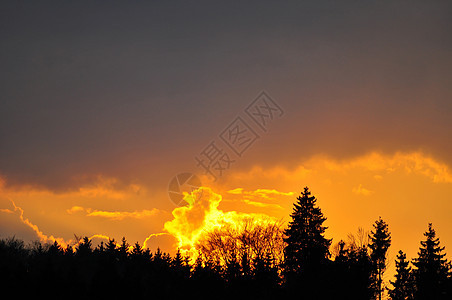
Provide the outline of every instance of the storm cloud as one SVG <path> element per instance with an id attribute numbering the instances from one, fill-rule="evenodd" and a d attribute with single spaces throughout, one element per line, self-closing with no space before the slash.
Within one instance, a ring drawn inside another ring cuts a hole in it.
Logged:
<path id="1" fill-rule="evenodd" d="M 266 90 L 284 110 L 285 114 L 233 167 L 238 169 L 253 166 L 292 165 L 315 154 L 322 153 L 339 159 L 352 157 L 370 152 L 423 151 L 451 165 L 452 61 L 452 4 L 445 1 L 376 2 L 340 1 L 289 1 L 276 5 L 269 1 L 234 3 L 203 1 L 194 3 L 170 1 L 122 4 L 118 2 L 31 2 L 3 1 L 0 10 L 0 90 L 0 173 L 9 185 L 36 185 L 58 190 L 70 188 L 99 175 L 121 179 L 126 184 L 135 180 L 147 185 L 165 186 L 174 173 L 195 167 L 194 157 L 232 121 L 262 90 Z"/>

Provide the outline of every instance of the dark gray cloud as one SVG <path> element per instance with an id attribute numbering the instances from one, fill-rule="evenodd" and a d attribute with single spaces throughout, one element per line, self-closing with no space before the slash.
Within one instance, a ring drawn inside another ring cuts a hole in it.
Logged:
<path id="1" fill-rule="evenodd" d="M 212 139 L 264 88 L 286 109 L 286 115 L 254 146 L 237 167 L 255 164 L 291 164 L 310 154 L 322 152 L 339 157 L 351 156 L 371 150 L 392 151 L 424 150 L 452 164 L 450 132 L 452 107 L 452 55 L 452 5 L 446 1 L 375 2 L 297 1 L 281 3 L 262 1 L 230 4 L 208 1 L 195 3 L 166 1 L 149 3 L 77 2 L 30 2 L 4 1 L 0 10 L 0 90 L 0 172 L 8 178 L 8 182 L 40 184 L 58 188 L 70 186 L 74 179 L 86 174 L 105 174 L 129 180 L 167 181 L 175 172 L 194 165 L 193 157 Z"/>

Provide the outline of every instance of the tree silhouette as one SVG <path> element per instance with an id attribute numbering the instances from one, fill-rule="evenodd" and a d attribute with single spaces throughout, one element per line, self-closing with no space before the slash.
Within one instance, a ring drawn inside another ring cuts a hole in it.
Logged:
<path id="1" fill-rule="evenodd" d="M 418 253 L 418 257 L 413 260 L 413 263 L 416 268 L 414 271 L 416 286 L 416 299 L 451 299 L 446 296 L 447 282 L 449 276 L 450 264 L 445 257 L 446 254 L 443 252 L 445 248 L 440 246 L 439 238 L 436 237 L 436 233 L 432 226 L 432 222 L 428 224 L 428 229 L 424 234 L 426 240 L 420 242 L 421 246 Z"/>
<path id="2" fill-rule="evenodd" d="M 64 251 L 65 256 L 69 257 L 73 255 L 74 255 L 74 251 L 72 245 L 68 245 Z"/>
<path id="3" fill-rule="evenodd" d="M 279 273 L 279 267 L 276 263 L 272 253 L 269 250 L 264 256 L 264 258 L 256 258 L 253 263 L 253 276 L 256 285 L 261 292 L 261 294 L 274 294 L 278 291 L 281 281 Z"/>
<path id="4" fill-rule="evenodd" d="M 105 250 L 104 243 L 102 240 L 101 243 L 97 246 L 99 247 L 96 247 L 94 251 L 99 254 L 105 253 L 104 252 Z"/>
<path id="5" fill-rule="evenodd" d="M 198 299 L 212 298 L 219 299 L 243 298 L 254 299 L 331 299 L 364 300 L 382 297 L 382 279 L 386 265 L 386 254 L 391 243 L 391 237 L 386 223 L 380 217 L 374 224 L 370 234 L 361 227 L 356 234 L 349 234 L 346 241 L 341 241 L 331 248 L 334 260 L 330 260 L 330 249 L 331 240 L 324 237 L 326 228 L 323 224 L 326 219 L 306 187 L 294 205 L 291 220 L 284 231 L 280 222 L 247 218 L 233 224 L 226 223 L 204 234 L 197 245 L 198 255 L 192 264 L 188 256 L 184 256 L 184 249 L 180 249 L 172 256 L 158 248 L 153 254 L 148 248 L 144 249 L 137 241 L 131 248 L 124 236 L 119 244 L 112 238 L 95 246 L 88 237 L 77 238 L 75 244 L 64 247 L 55 241 L 50 244 L 38 242 L 25 246 L 23 241 L 14 238 L 0 239 L 0 286 L 9 289 L 20 290 L 24 298 L 48 296 L 50 282 L 52 291 L 55 295 L 91 299 L 142 298 L 173 299 L 191 296 Z M 412 270 L 404 252 L 399 251 L 395 264 L 396 274 L 388 295 L 392 300 L 433 299 L 451 299 L 452 279 L 449 262 L 431 224 L 429 224 L 428 231 L 424 233 L 426 239 L 422 241 L 418 255 L 412 262 L 415 268 Z"/>
<path id="6" fill-rule="evenodd" d="M 105 252 L 107 256 L 111 259 L 116 259 L 117 257 L 118 251 L 116 242 L 114 238 L 113 239 L 109 239 L 105 246 Z"/>
<path id="7" fill-rule="evenodd" d="M 231 276 L 237 269 L 238 274 L 251 274 L 253 263 L 256 259 L 263 260 L 266 253 L 270 253 L 273 259 L 274 264 L 280 263 L 283 258 L 284 243 L 282 237 L 283 233 L 280 222 L 260 222 L 253 218 L 246 218 L 239 222 L 233 225 L 229 224 L 225 224 L 219 228 L 217 228 L 205 233 L 202 239 L 198 242 L 197 247 L 203 257 L 206 257 L 213 262 L 217 262 L 220 266 L 225 267 L 226 272 L 228 268 Z"/>
<path id="8" fill-rule="evenodd" d="M 61 254 L 63 251 L 62 247 L 59 245 L 57 241 L 56 241 L 49 247 L 48 252 L 48 254 L 52 256 L 56 256 Z"/>
<path id="9" fill-rule="evenodd" d="M 375 230 L 370 232 L 369 239 L 370 239 L 369 248 L 371 251 L 370 255 L 372 263 L 372 287 L 379 300 L 381 300 L 383 291 L 382 286 L 382 278 L 384 273 L 386 269 L 386 257 L 388 249 L 391 244 L 391 238 L 387 223 L 383 221 L 380 216 L 373 226 Z"/>
<path id="10" fill-rule="evenodd" d="M 171 267 L 178 271 L 179 272 L 183 269 L 184 265 L 184 260 L 180 251 L 180 249 L 178 249 L 174 257 L 171 261 Z"/>
<path id="11" fill-rule="evenodd" d="M 363 229 L 359 228 L 356 238 L 353 234 L 349 234 L 347 243 L 341 240 L 336 247 L 336 256 L 334 262 L 334 274 L 333 280 L 334 299 L 355 299 L 360 300 L 367 299 L 371 299 L 372 294 L 371 285 L 371 276 L 372 266 L 370 256 L 368 252 L 367 235 Z"/>
<path id="12" fill-rule="evenodd" d="M 76 251 L 77 255 L 82 256 L 88 256 L 92 251 L 92 242 L 88 237 L 84 237 L 82 241 L 83 242 L 80 242 L 76 249 Z"/>
<path id="13" fill-rule="evenodd" d="M 121 241 L 121 244 L 119 248 L 119 253 L 122 259 L 125 259 L 127 256 L 129 248 L 130 245 L 128 243 L 125 237 L 123 237 Z"/>
<path id="14" fill-rule="evenodd" d="M 324 269 L 328 262 L 328 258 L 330 254 L 329 249 L 331 240 L 324 237 L 325 230 L 328 228 L 322 225 L 326 219 L 323 215 L 320 208 L 316 206 L 316 199 L 306 186 L 294 205 L 290 223 L 284 232 L 286 245 L 284 249 L 285 260 L 284 264 L 286 280 L 290 288 L 297 286 L 302 285 L 305 293 L 315 292 L 323 292 L 316 287 L 321 281 L 321 276 Z"/>
<path id="15" fill-rule="evenodd" d="M 193 267 L 193 271 L 191 274 L 191 279 L 193 290 L 193 298 L 202 298 L 206 295 L 223 295 L 225 291 L 225 282 L 222 276 L 222 272 L 221 268 L 219 264 L 215 262 L 209 257 L 204 256 L 201 252 L 199 252 Z"/>
<path id="16" fill-rule="evenodd" d="M 132 256 L 138 257 L 142 255 L 143 253 L 143 249 L 139 243 L 137 242 L 136 242 L 133 247 L 131 253 Z"/>
<path id="17" fill-rule="evenodd" d="M 412 271 L 412 269 L 409 265 L 410 261 L 406 260 L 406 255 L 403 251 L 399 250 L 395 264 L 396 268 L 395 281 L 390 281 L 393 288 L 389 290 L 389 295 L 392 300 L 414 300 L 414 281 Z"/>

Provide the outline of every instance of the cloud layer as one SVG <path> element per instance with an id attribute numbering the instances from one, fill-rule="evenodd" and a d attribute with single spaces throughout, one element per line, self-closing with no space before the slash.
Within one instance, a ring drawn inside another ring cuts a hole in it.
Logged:
<path id="1" fill-rule="evenodd" d="M 49 6 L 42 4 L 4 5 L 5 20 L 0 32 L 3 47 L 0 58 L 3 99 L 0 105 L 0 173 L 8 178 L 8 185 L 32 185 L 63 191 L 91 181 L 99 174 L 126 183 L 137 182 L 150 188 L 162 188 L 178 172 L 196 169 L 193 158 L 213 139 L 265 88 L 286 113 L 267 133 L 259 132 L 260 138 L 233 167 L 246 170 L 255 165 L 271 168 L 276 165 L 292 167 L 301 160 L 322 153 L 337 159 L 348 159 L 377 150 L 389 154 L 422 150 L 452 166 L 450 131 L 452 61 L 450 57 L 450 3 L 415 1 L 407 5 L 403 3 L 361 3 L 347 2 L 322 4 L 316 1 L 277 3 L 252 1 L 238 5 L 205 3 L 195 4 L 143 3 L 125 7 L 118 3 L 112 4 L 108 14 L 96 4 L 92 4 L 81 23 L 76 8 L 85 10 L 84 4 Z M 96 195 L 90 190 L 86 190 L 87 195 Z"/>

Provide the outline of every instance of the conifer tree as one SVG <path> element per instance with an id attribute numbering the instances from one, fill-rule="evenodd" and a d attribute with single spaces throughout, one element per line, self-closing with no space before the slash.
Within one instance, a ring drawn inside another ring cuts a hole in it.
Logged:
<path id="1" fill-rule="evenodd" d="M 276 288 L 280 284 L 280 279 L 278 273 L 278 269 L 275 264 L 275 260 L 271 252 L 267 251 L 263 258 L 258 257 L 253 261 L 254 273 L 254 278 L 262 287 L 266 287 L 268 289 Z"/>
<path id="2" fill-rule="evenodd" d="M 391 238 L 387 223 L 383 221 L 381 217 L 374 224 L 374 231 L 371 231 L 369 238 L 370 240 L 369 247 L 371 251 L 370 256 L 372 264 L 372 286 L 374 293 L 377 297 L 380 300 L 382 299 L 383 287 L 382 288 L 383 279 L 382 281 L 383 275 L 386 269 L 386 255 L 389 248 L 391 244 Z"/>
<path id="3" fill-rule="evenodd" d="M 139 243 L 138 240 L 134 245 L 132 250 L 131 253 L 133 256 L 138 257 L 136 256 L 141 256 L 143 253 L 144 252 L 142 247 Z"/>
<path id="4" fill-rule="evenodd" d="M 109 239 L 108 243 L 105 246 L 105 251 L 110 254 L 112 255 L 116 253 L 117 249 L 117 247 L 115 239 L 113 238 L 114 239 Z"/>
<path id="5" fill-rule="evenodd" d="M 123 259 L 127 258 L 128 254 L 128 250 L 130 245 L 128 243 L 125 237 L 123 237 L 121 242 L 121 246 L 119 248 L 119 252 L 121 256 L 122 260 Z"/>
<path id="6" fill-rule="evenodd" d="M 445 258 L 446 254 L 443 252 L 445 248 L 440 246 L 439 238 L 436 237 L 436 233 L 430 222 L 428 226 L 428 231 L 424 233 L 426 240 L 420 242 L 421 246 L 418 253 L 418 257 L 413 260 L 413 263 L 416 268 L 414 271 L 416 286 L 416 299 L 446 299 L 447 280 L 448 280 L 450 268 L 450 263 Z"/>
<path id="7" fill-rule="evenodd" d="M 63 251 L 62 247 L 59 245 L 57 241 L 53 241 L 55 242 L 49 247 L 48 252 L 51 255 L 58 255 L 62 253 Z"/>
<path id="8" fill-rule="evenodd" d="M 325 269 L 325 265 L 329 262 L 329 248 L 332 240 L 325 238 L 324 233 L 327 228 L 323 224 L 326 219 L 320 209 L 316 204 L 316 199 L 306 186 L 294 205 L 294 207 L 288 227 L 284 232 L 284 240 L 286 244 L 284 251 L 285 260 L 284 270 L 286 282 L 290 289 L 296 293 L 300 288 L 305 290 L 304 292 L 307 297 L 312 293 L 316 293 L 316 290 L 325 291 L 320 288 L 322 277 L 322 273 Z"/>
<path id="9" fill-rule="evenodd" d="M 76 250 L 77 250 L 77 255 L 87 255 L 91 253 L 92 251 L 92 242 L 88 237 L 84 237 L 83 240 L 78 246 Z"/>
<path id="10" fill-rule="evenodd" d="M 178 247 L 176 254 L 172 260 L 171 262 L 171 266 L 176 269 L 178 269 L 182 268 L 183 264 L 183 258 L 179 248 Z"/>
<path id="11" fill-rule="evenodd" d="M 395 264 L 396 268 L 395 281 L 390 281 L 393 288 L 389 290 L 389 295 L 392 300 L 414 300 L 414 285 L 411 266 L 409 266 L 409 262 L 406 258 L 406 255 L 403 251 L 399 250 Z"/>
<path id="12" fill-rule="evenodd" d="M 153 260 L 156 262 L 160 262 L 162 260 L 163 254 L 159 247 L 157 247 L 157 249 L 155 253 L 154 252 Z"/>
<path id="13" fill-rule="evenodd" d="M 320 208 L 316 206 L 316 199 L 306 186 L 304 190 L 297 199 L 298 200 L 294 205 L 293 211 L 291 215 L 292 221 L 290 221 L 288 228 L 284 231 L 285 236 L 284 240 L 287 244 L 284 250 L 286 268 L 291 271 L 295 272 L 300 270 L 308 264 L 318 263 L 326 260 L 329 256 L 329 247 L 332 241 L 324 237 L 325 230 L 328 228 L 322 225 L 326 219 L 323 215 Z"/>

